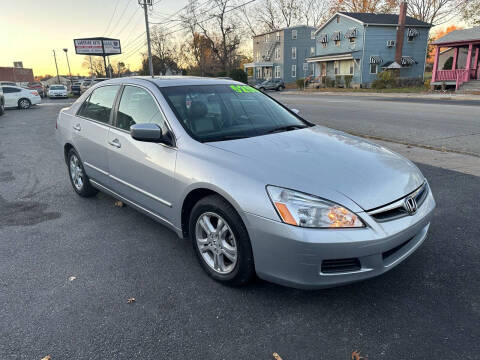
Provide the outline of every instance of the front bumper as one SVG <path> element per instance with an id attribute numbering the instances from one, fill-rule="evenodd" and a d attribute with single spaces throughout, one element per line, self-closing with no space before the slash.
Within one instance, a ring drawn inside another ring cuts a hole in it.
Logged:
<path id="1" fill-rule="evenodd" d="M 351 229 L 313 229 L 296 227 L 248 213 L 245 216 L 251 241 L 257 275 L 261 278 L 272 282 L 293 287 L 310 289 L 331 287 L 362 280 L 382 274 L 396 266 L 414 252 L 426 238 L 435 205 L 436 204 L 430 190 L 427 197 L 414 216 L 407 216 L 380 224 L 364 212 L 358 214 L 367 225 L 367 228 Z M 327 272 L 321 268 L 325 260 L 332 261 L 343 259 L 357 259 L 359 267 L 354 270 Z"/>

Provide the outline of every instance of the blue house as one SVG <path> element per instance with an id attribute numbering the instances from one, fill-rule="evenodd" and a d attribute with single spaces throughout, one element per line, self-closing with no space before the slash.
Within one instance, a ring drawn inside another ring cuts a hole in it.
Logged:
<path id="1" fill-rule="evenodd" d="M 341 12 L 337 13 L 315 32 L 316 42 L 315 56 L 308 57 L 307 62 L 313 64 L 313 83 L 324 83 L 326 78 L 344 83 L 345 76 L 352 76 L 351 83 L 353 87 L 370 87 L 372 82 L 377 78 L 377 74 L 384 70 L 399 70 L 400 77 L 419 81 L 423 80 L 427 50 L 428 36 L 431 24 L 406 16 L 406 2 L 400 5 L 400 15 L 394 14 L 382 14 Z"/>
<path id="2" fill-rule="evenodd" d="M 306 62 L 306 58 L 315 54 L 315 28 L 310 26 L 300 25 L 281 29 L 257 35 L 253 37 L 253 62 L 244 65 L 244 68 L 247 73 L 249 83 L 257 83 L 269 79 L 281 79 L 286 83 L 290 83 L 312 74 L 313 65 L 309 66 Z"/>

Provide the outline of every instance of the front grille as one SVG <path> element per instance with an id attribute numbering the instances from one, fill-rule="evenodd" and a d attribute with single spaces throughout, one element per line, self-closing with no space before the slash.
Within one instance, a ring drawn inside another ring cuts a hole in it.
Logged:
<path id="1" fill-rule="evenodd" d="M 383 206 L 379 208 L 369 210 L 368 212 L 377 222 L 381 222 L 390 221 L 402 217 L 409 215 L 404 206 L 404 197 L 391 203 Z M 427 197 L 428 193 L 428 186 L 425 182 L 423 185 L 413 192 L 415 200 L 417 204 L 417 209 L 419 209 Z M 385 208 L 384 212 L 381 208 Z M 406 196 L 410 196 L 410 194 Z"/>
<path id="2" fill-rule="evenodd" d="M 324 260 L 322 261 L 321 270 L 322 273 L 326 273 L 328 274 L 335 273 L 352 272 L 360 270 L 361 268 L 360 262 L 358 258 L 350 258 L 346 259 L 338 259 Z"/>
<path id="3" fill-rule="evenodd" d="M 413 237 L 395 247 L 382 253 L 382 257 L 384 261 L 386 259 L 393 255 L 402 248 L 413 239 Z"/>

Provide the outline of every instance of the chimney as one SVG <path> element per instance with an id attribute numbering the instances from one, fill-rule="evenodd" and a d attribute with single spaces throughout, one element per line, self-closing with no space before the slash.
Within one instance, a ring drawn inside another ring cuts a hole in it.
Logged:
<path id="1" fill-rule="evenodd" d="M 401 61 L 403 45 L 405 29 L 406 16 L 407 8 L 407 2 L 403 1 L 400 5 L 398 22 L 396 38 L 396 44 L 395 61 L 400 65 Z"/>

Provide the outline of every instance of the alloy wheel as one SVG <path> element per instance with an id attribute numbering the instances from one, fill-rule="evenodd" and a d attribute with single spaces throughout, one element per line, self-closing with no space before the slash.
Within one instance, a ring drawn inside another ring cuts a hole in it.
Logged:
<path id="1" fill-rule="evenodd" d="M 198 248 L 203 259 L 208 266 L 216 272 L 223 275 L 231 273 L 234 269 L 237 263 L 238 256 L 237 245 L 234 235 L 228 223 L 218 214 L 211 212 L 205 212 L 197 220 L 195 228 L 196 242 Z"/>
<path id="2" fill-rule="evenodd" d="M 69 168 L 70 170 L 70 174 L 73 184 L 75 187 L 77 191 L 81 191 L 83 187 L 84 183 L 84 176 L 83 171 L 80 165 L 80 162 L 78 158 L 74 153 L 70 158 Z"/>
<path id="3" fill-rule="evenodd" d="M 20 102 L 20 107 L 23 109 L 28 109 L 30 106 L 30 102 L 28 100 L 24 99 L 23 98 Z"/>

